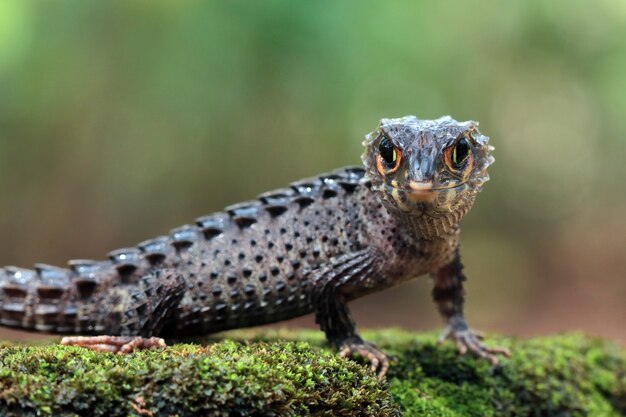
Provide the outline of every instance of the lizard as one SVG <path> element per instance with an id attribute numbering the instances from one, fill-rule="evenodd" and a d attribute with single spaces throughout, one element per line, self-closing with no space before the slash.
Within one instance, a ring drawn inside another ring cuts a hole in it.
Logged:
<path id="1" fill-rule="evenodd" d="M 447 116 L 434 120 L 421 120 L 414 116 L 382 119 L 376 129 L 364 137 L 363 167 L 349 167 L 292 183 L 289 187 L 261 194 L 254 200 L 226 207 L 223 211 L 198 218 L 195 222 L 175 229 L 166 235 L 108 253 L 108 260 L 71 260 L 67 269 L 39 263 L 32 269 L 10 267 L 0 268 L 0 325 L 67 335 L 60 342 L 106 352 L 129 353 L 134 350 L 166 346 L 162 337 L 192 336 L 275 322 L 312 313 L 330 344 L 337 348 L 341 357 L 361 356 L 382 379 L 390 365 L 389 356 L 360 336 L 347 305 L 352 300 L 426 274 L 433 278 L 432 296 L 446 325 L 441 340 L 451 339 L 461 354 L 468 352 L 496 364 L 500 355 L 509 356 L 508 349 L 483 345 L 481 334 L 470 329 L 464 317 L 464 274 L 460 256 L 459 221 L 469 211 L 484 183 L 489 179 L 487 168 L 494 160 L 488 138 L 479 132 L 476 121 L 459 122 Z"/>

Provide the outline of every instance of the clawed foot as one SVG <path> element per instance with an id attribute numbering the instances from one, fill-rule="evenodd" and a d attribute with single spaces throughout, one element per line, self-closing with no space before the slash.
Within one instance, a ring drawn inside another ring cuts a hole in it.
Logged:
<path id="1" fill-rule="evenodd" d="M 340 350 L 339 354 L 341 358 L 346 358 L 354 354 L 357 354 L 370 362 L 372 372 L 377 373 L 378 379 L 383 379 L 388 370 L 390 362 L 388 356 L 379 350 L 373 345 L 358 338 L 353 338 L 343 342 L 340 346 Z"/>
<path id="2" fill-rule="evenodd" d="M 468 351 L 476 356 L 488 360 L 493 367 L 498 364 L 499 360 L 497 355 L 502 355 L 506 357 L 510 357 L 510 353 L 508 349 L 500 347 L 487 347 L 481 342 L 484 337 L 482 333 L 474 331 L 466 327 L 462 328 L 457 328 L 453 325 L 448 325 L 437 342 L 441 343 L 448 339 L 453 341 L 456 345 L 457 349 L 461 355 L 465 355 Z"/>
<path id="3" fill-rule="evenodd" d="M 153 337 L 149 338 L 122 336 L 88 336 L 86 337 L 80 336 L 78 337 L 64 337 L 60 343 L 67 346 L 78 346 L 100 352 L 106 352 L 122 354 L 127 354 L 137 350 L 141 350 L 166 347 L 164 339 Z"/>

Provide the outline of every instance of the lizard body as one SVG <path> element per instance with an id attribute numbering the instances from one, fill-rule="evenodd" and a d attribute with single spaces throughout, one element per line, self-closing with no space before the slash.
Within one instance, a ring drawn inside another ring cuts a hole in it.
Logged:
<path id="1" fill-rule="evenodd" d="M 468 350 L 495 363 L 497 353 L 508 353 L 503 349 L 485 347 L 463 320 L 463 275 L 459 255 L 459 220 L 467 213 L 487 177 L 486 168 L 493 162 L 487 138 L 479 133 L 474 122 L 460 123 L 448 117 L 430 121 L 409 116 L 398 119 L 383 119 L 377 129 L 365 137 L 364 167 L 345 168 L 260 195 L 256 200 L 227 207 L 224 211 L 200 218 L 195 223 L 172 230 L 169 235 L 111 252 L 107 261 L 74 260 L 67 269 L 38 264 L 33 271 L 9 266 L 0 271 L 0 324 L 45 332 L 109 336 L 64 339 L 64 343 L 111 351 L 130 351 L 136 348 L 162 345 L 161 340 L 132 337 L 199 335 L 223 330 L 275 322 L 313 312 L 330 342 L 340 348 L 342 356 L 358 353 L 370 360 L 381 376 L 388 368 L 387 356 L 359 337 L 346 302 L 430 272 L 434 280 L 433 296 L 448 326 L 444 336 L 454 339 L 460 351 Z"/>

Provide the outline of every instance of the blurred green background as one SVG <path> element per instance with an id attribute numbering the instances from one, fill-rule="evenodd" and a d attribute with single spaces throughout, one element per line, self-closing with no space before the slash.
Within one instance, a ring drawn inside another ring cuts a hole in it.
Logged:
<path id="1" fill-rule="evenodd" d="M 496 147 L 492 178 L 464 223 L 463 252 L 469 278 L 467 316 L 473 327 L 518 335 L 535 335 L 576 329 L 626 342 L 626 146 L 626 1 L 611 1 L 367 1 L 48 1 L 2 0 L 0 8 L 0 264 L 25 266 L 40 262 L 63 265 L 68 258 L 100 258 L 110 250 L 156 236 L 197 217 L 300 178 L 360 162 L 362 136 L 376 127 L 379 118 L 413 114 L 426 119 L 448 114 L 460 120 L 476 119 Z M 361 327 L 399 326 L 424 329 L 441 325 L 430 300 L 430 280 L 423 278 L 405 286 L 359 300 L 352 307 Z M 314 326 L 311 316 L 289 324 Z M 0 337 L 19 337 L 11 331 Z"/>

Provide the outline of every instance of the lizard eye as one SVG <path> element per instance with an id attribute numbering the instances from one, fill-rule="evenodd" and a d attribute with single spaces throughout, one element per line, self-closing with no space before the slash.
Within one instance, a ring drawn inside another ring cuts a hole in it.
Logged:
<path id="1" fill-rule="evenodd" d="M 465 138 L 462 138 L 454 147 L 452 153 L 452 162 L 457 169 L 461 168 L 469 156 L 470 148 L 469 144 Z"/>
<path id="2" fill-rule="evenodd" d="M 471 152 L 471 148 L 469 143 L 465 137 L 462 137 L 461 139 L 455 142 L 455 144 L 447 148 L 444 152 L 444 158 L 446 165 L 453 171 L 465 175 L 471 168 L 473 160 Z"/>
<path id="3" fill-rule="evenodd" d="M 379 144 L 378 151 L 377 166 L 378 170 L 382 175 L 395 172 L 399 167 L 402 153 L 401 153 L 400 149 L 393 145 L 393 144 L 385 135 Z"/>

